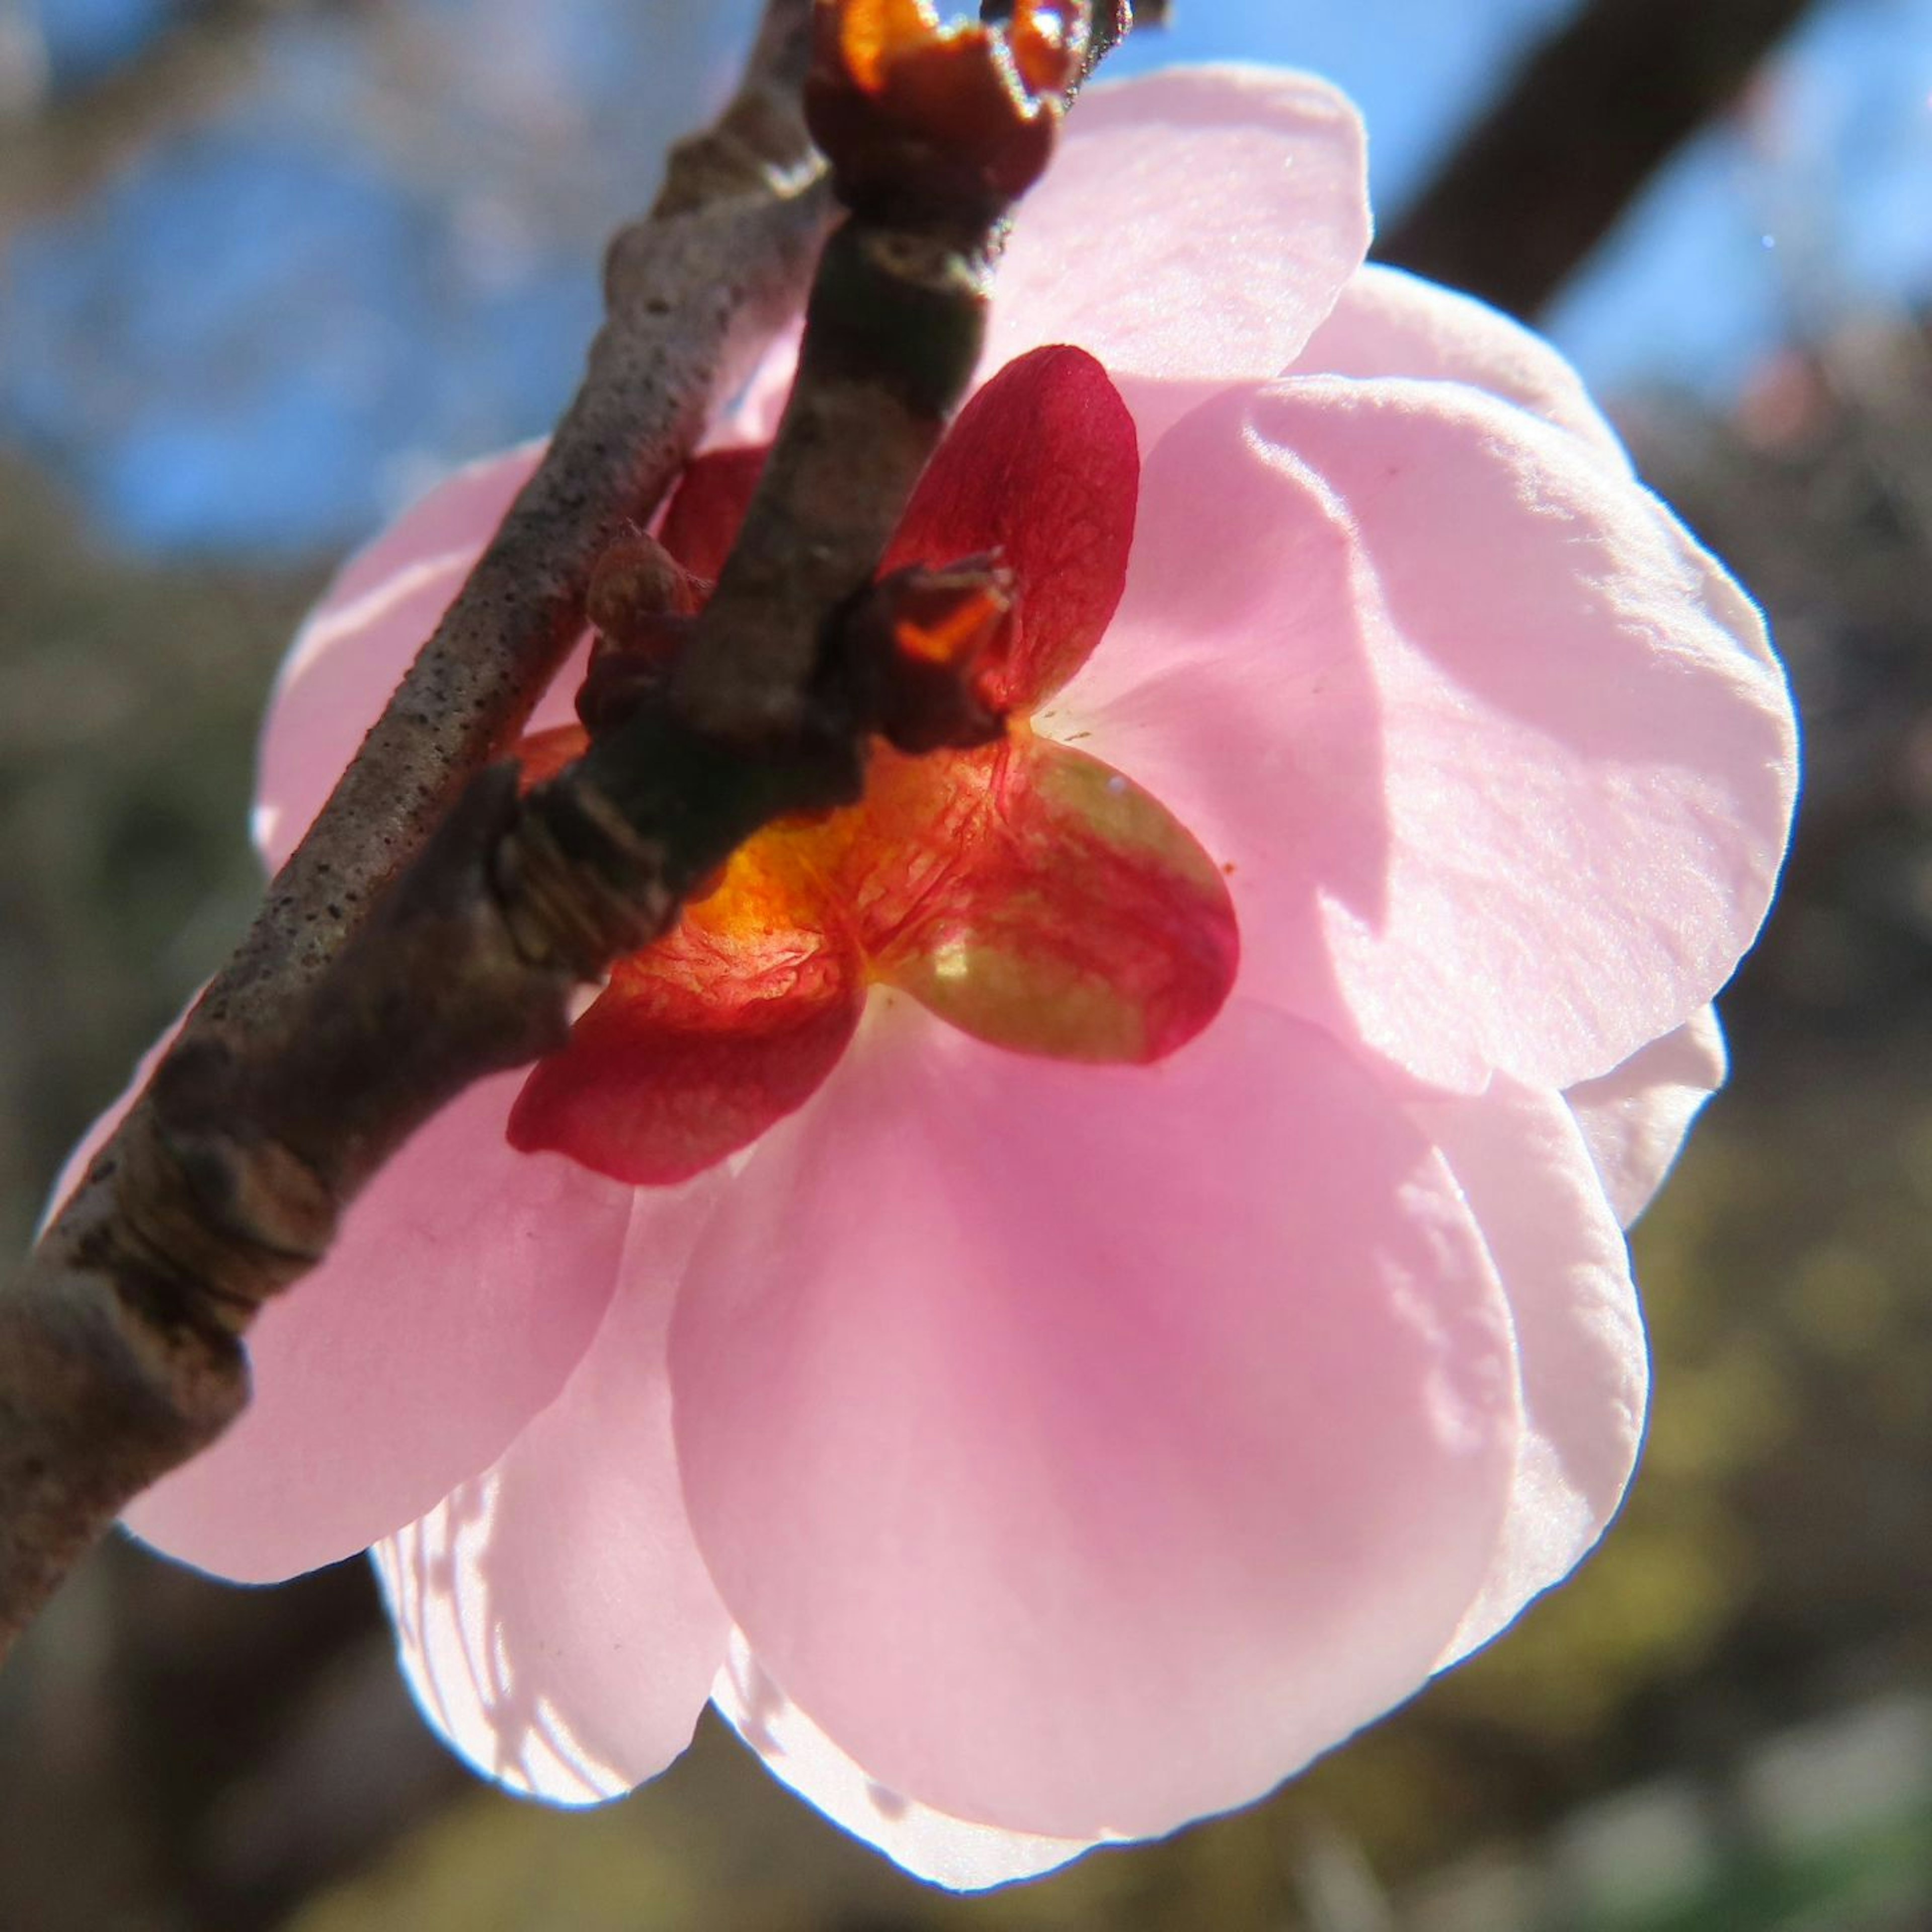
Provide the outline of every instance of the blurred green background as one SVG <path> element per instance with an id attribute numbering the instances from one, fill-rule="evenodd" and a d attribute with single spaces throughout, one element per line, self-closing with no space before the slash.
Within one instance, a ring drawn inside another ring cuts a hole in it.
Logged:
<path id="1" fill-rule="evenodd" d="M 117 1544 L 88 1564 L 0 1679 L 0 1929 L 21 1932 L 477 1928 L 477 1932 L 1222 1928 L 1265 1932 L 1904 1932 L 1932 1925 L 1932 8 L 1848 0 L 1815 9 L 1686 148 L 1631 182 L 1625 214 L 1555 304 L 1558 333 L 1605 384 L 1643 470 L 1765 599 L 1792 670 L 1808 728 L 1808 796 L 1780 911 L 1726 1004 L 1736 1072 L 1635 1241 L 1658 1360 L 1654 1421 L 1633 1499 L 1599 1556 L 1489 1652 L 1260 1807 L 983 1900 L 930 1894 L 814 1818 L 715 1726 L 657 1786 L 594 1815 L 548 1813 L 472 1783 L 417 1724 L 359 1564 L 269 1593 L 224 1589 Z M 444 463 L 543 425 L 567 393 L 590 322 L 598 238 L 650 187 L 653 155 L 722 74 L 746 6 L 225 4 L 0 4 L 0 1243 L 23 1245 L 63 1152 L 249 916 L 258 882 L 244 839 L 253 726 L 280 650 L 338 548 Z M 1584 11 L 1556 0 L 1486 0 L 1454 16 L 1415 0 L 1325 10 L 1197 1 L 1168 46 L 1322 60 L 1388 114 L 1384 194 L 1418 194 L 1470 128 L 1507 111 L 1514 66 Z M 1775 255 L 1772 297 L 1737 266 Z"/>

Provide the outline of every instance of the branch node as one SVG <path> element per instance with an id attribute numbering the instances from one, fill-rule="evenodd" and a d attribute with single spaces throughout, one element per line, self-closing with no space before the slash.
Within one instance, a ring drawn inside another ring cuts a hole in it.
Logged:
<path id="1" fill-rule="evenodd" d="M 666 881 L 666 850 L 662 838 L 638 831 L 594 784 L 560 780 L 533 791 L 497 846 L 493 881 L 518 953 L 532 966 L 563 966 L 580 982 L 597 980 L 614 957 L 640 950 L 669 928 L 680 902 Z M 476 784 L 514 782 L 514 768 L 506 766 L 480 777 Z"/>
<path id="2" fill-rule="evenodd" d="M 338 1214 L 334 1192 L 314 1170 L 278 1141 L 252 1130 L 243 1070 L 219 1041 L 206 1038 L 185 1043 L 156 1083 L 154 1106 L 130 1124 L 112 1191 L 116 1212 L 88 1230 L 76 1252 L 83 1264 L 107 1276 L 170 1326 L 240 1334 L 262 1304 L 316 1264 L 332 1240 Z"/>

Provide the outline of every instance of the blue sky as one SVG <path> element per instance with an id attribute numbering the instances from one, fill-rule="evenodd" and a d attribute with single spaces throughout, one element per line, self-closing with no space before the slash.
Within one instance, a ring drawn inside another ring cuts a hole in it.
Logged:
<path id="1" fill-rule="evenodd" d="M 323 12 L 292 14 L 266 30 L 250 76 L 203 112 L 184 117 L 86 196 L 0 238 L 0 436 L 36 452 L 79 491 L 110 535 L 151 550 L 303 553 L 352 541 L 444 464 L 546 427 L 570 392 L 595 316 L 600 238 L 638 200 L 665 138 L 700 113 L 756 8 L 746 0 L 389 0 L 374 28 Z M 1713 130 L 1665 174 L 1558 304 L 1552 331 L 1600 388 L 1672 382 L 1722 401 L 1792 326 L 1932 295 L 1932 0 L 1826 0 L 1737 124 Z M 1574 0 L 1179 0 L 1174 29 L 1130 45 L 1116 71 L 1210 56 L 1274 59 L 1325 71 L 1355 95 L 1370 120 L 1374 193 L 1385 211 L 1413 191 L 1529 35 L 1561 18 Z M 47 85 L 77 88 L 109 72 L 167 24 L 181 0 L 16 0 Z"/>

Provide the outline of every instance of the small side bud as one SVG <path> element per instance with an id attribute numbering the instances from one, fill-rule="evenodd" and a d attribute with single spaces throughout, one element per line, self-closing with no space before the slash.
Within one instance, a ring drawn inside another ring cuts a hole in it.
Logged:
<path id="1" fill-rule="evenodd" d="M 586 616 L 597 633 L 586 675 L 575 700 L 584 728 L 594 736 L 604 734 L 662 694 L 712 585 L 688 572 L 654 537 L 634 531 L 612 544 L 596 562 L 586 593 Z"/>
<path id="2" fill-rule="evenodd" d="M 647 620 L 638 620 L 620 642 L 606 632 L 596 640 L 583 683 L 577 693 L 574 706 L 583 728 L 594 738 L 603 736 L 636 714 L 646 704 L 662 700 L 696 624 L 691 616 L 659 614 Z"/>
<path id="3" fill-rule="evenodd" d="M 693 616 L 700 610 L 712 586 L 690 574 L 652 536 L 635 531 L 610 544 L 594 566 L 586 592 L 586 613 L 588 621 L 606 638 L 622 646 L 634 632 L 666 615 Z"/>
<path id="4" fill-rule="evenodd" d="M 992 742 L 1004 734 L 1004 716 L 989 697 L 991 679 L 1010 640 L 1015 603 L 1012 574 L 988 558 L 974 558 L 939 570 L 918 566 L 894 572 L 872 586 L 853 609 L 845 624 L 845 664 L 874 728 L 897 749 L 915 755 L 945 748 L 964 748 Z"/>

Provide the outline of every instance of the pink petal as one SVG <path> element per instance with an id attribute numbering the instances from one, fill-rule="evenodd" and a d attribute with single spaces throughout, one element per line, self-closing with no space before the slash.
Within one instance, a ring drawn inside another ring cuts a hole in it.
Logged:
<path id="1" fill-rule="evenodd" d="M 1677 1156 L 1696 1115 L 1726 1077 L 1728 1056 L 1715 1011 L 1706 1006 L 1683 1026 L 1650 1043 L 1604 1076 L 1571 1088 L 1566 1094 L 1613 1208 L 1624 1226 L 1631 1226 L 1650 1203 Z"/>
<path id="2" fill-rule="evenodd" d="M 1227 382 L 1266 380 L 1294 361 L 1365 256 L 1370 232 L 1364 130 L 1352 103 L 1320 79 L 1272 69 L 1226 65 L 1196 67 L 1086 89 L 1046 176 L 1024 201 L 995 280 L 991 334 L 980 368 L 983 380 L 1027 351 L 1056 342 L 1082 346 L 1104 363 L 1134 410 L 1144 450 L 1184 412 Z M 798 358 L 796 336 L 770 352 L 727 421 L 720 440 L 761 443 L 773 435 Z"/>
<path id="3" fill-rule="evenodd" d="M 556 1396 L 596 1330 L 616 1283 L 631 1192 L 557 1157 L 515 1154 L 503 1140 L 504 1121 L 522 1076 L 514 1072 L 481 1083 L 424 1126 L 358 1198 L 326 1262 L 265 1311 L 248 1338 L 255 1395 L 244 1415 L 214 1448 L 139 1498 L 126 1519 L 137 1534 L 172 1556 L 241 1581 L 275 1580 L 351 1555 L 416 1516 L 496 1459 L 526 1422 Z"/>
<path id="4" fill-rule="evenodd" d="M 494 530 L 542 455 L 545 443 L 538 439 L 472 461 L 448 473 L 405 508 L 393 522 L 340 566 L 322 605 L 309 620 L 314 625 L 331 607 L 339 608 L 390 587 L 397 573 L 434 556 L 474 545 L 478 530 Z"/>
<path id="5" fill-rule="evenodd" d="M 1130 590 L 1106 643 L 1040 722 L 1124 770 L 1162 800 L 1231 874 L 1244 940 L 1244 989 L 1370 1047 L 1425 1080 L 1473 1091 L 1498 1066 L 1532 1084 L 1559 1086 L 1601 1074 L 1696 1010 L 1726 980 L 1760 923 L 1778 873 L 1792 806 L 1796 756 L 1790 700 L 1754 610 L 1658 502 L 1564 433 L 1458 385 L 1318 377 L 1229 394 L 1176 429 L 1150 459 Z"/>
<path id="6" fill-rule="evenodd" d="M 1043 343 L 1074 343 L 1102 360 L 1135 410 L 1144 450 L 1178 416 L 1222 384 L 1270 377 L 1294 359 L 1364 259 L 1370 236 L 1363 129 L 1352 104 L 1324 81 L 1267 68 L 1221 66 L 1174 70 L 1086 91 L 1070 118 L 1064 144 L 1043 180 L 1023 203 L 998 277 L 986 372 Z"/>
<path id="7" fill-rule="evenodd" d="M 347 562 L 302 627 L 283 664 L 269 705 L 260 746 L 254 832 L 258 850 L 272 872 L 291 854 L 423 644 L 428 638 L 508 506 L 542 455 L 541 446 L 528 445 L 462 469 L 416 504 L 381 536 Z M 532 720 L 533 727 L 573 722 L 569 702 L 577 679 L 562 676 Z"/>
<path id="8" fill-rule="evenodd" d="M 772 1774 L 835 1823 L 883 1852 L 917 1878 L 958 1891 L 980 1891 L 1036 1876 L 1060 1867 L 1093 1848 L 1093 1840 L 1048 1838 L 962 1821 L 905 1798 L 874 1781 L 788 1700 L 753 1657 L 741 1634 L 734 1633 L 729 1660 L 713 1688 L 713 1704 Z"/>
<path id="9" fill-rule="evenodd" d="M 1487 1579 L 1442 1660 L 1444 1666 L 1490 1640 L 1536 1595 L 1567 1576 L 1598 1539 L 1619 1505 L 1635 1464 L 1642 1432 L 1648 1382 L 1647 1344 L 1624 1243 L 1575 1121 L 1559 1095 L 1520 1087 L 1500 1076 L 1483 1096 L 1413 1107 L 1414 1118 L 1438 1141 L 1480 1224 L 1509 1300 L 1520 1360 L 1525 1421 L 1508 1523 Z"/>
<path id="10" fill-rule="evenodd" d="M 1252 1798 L 1414 1689 L 1447 1642 L 1487 1565 L 1514 1459 L 1516 1381 L 1496 1278 L 1448 1170 L 1369 1076 L 1321 1034 L 1254 1006 L 1232 1007 L 1191 1047 L 1150 1069 L 1076 1068 L 988 1049 L 889 997 L 815 1101 L 762 1142 L 692 1263 L 672 1328 L 674 1424 L 692 1526 L 721 1594 L 771 1676 L 880 1783 L 956 1817 L 1065 1838 L 1147 1834 Z"/>
<path id="11" fill-rule="evenodd" d="M 706 439 L 706 448 L 728 449 L 745 446 L 768 447 L 774 440 L 796 374 L 804 328 L 802 316 L 776 338 L 760 360 L 743 390 L 730 404 Z M 988 374 L 982 358 L 981 374 Z"/>
<path id="12" fill-rule="evenodd" d="M 716 1207 L 721 1190 L 710 1180 L 675 1192 L 641 1193 L 624 1254 L 624 1282 L 593 1344 L 556 1401 L 530 1423 L 496 1465 L 376 1547 L 374 1552 L 411 1688 L 430 1723 L 480 1772 L 516 1790 L 566 1804 L 598 1802 L 657 1774 L 684 1750 L 724 1656 L 729 1626 L 685 1525 L 672 1444 L 664 1340 L 677 1278 L 692 1242 Z"/>
<path id="13" fill-rule="evenodd" d="M 1367 264 L 1350 280 L 1337 304 L 1288 372 L 1300 376 L 1325 374 L 1361 378 L 1396 376 L 1463 382 L 1528 410 L 1532 414 L 1570 432 L 1628 472 L 1629 460 L 1617 433 L 1594 404 L 1576 370 L 1540 335 L 1472 297 L 1384 265 Z"/>

